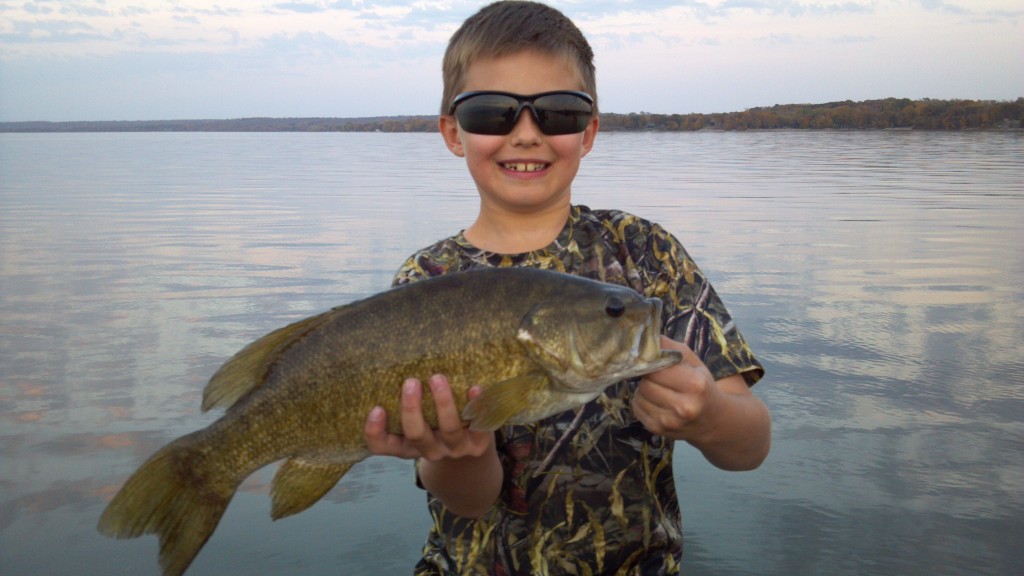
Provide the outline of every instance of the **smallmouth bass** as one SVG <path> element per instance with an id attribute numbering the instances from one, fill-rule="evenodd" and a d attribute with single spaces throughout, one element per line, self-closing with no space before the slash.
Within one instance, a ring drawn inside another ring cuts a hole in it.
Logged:
<path id="1" fill-rule="evenodd" d="M 203 391 L 202 409 L 224 408 L 224 415 L 207 427 L 172 441 L 154 454 L 126 482 L 101 514 L 99 532 L 122 539 L 156 532 L 160 542 L 159 561 L 165 575 L 182 575 L 211 535 L 241 482 L 261 467 L 285 459 L 273 478 L 271 515 L 274 520 L 301 512 L 323 497 L 355 463 L 369 456 L 363 437 L 363 427 L 371 408 L 380 405 L 387 411 L 389 432 L 401 433 L 399 410 L 402 381 L 411 376 L 425 381 L 435 373 L 446 374 L 466 425 L 479 430 L 495 430 L 503 425 L 533 422 L 592 401 L 610 384 L 668 367 L 682 359 L 678 352 L 660 350 L 661 300 L 644 298 L 631 289 L 561 273 L 527 268 L 487 268 L 436 277 L 396 288 L 277 329 L 243 348 L 215 373 Z M 424 392 L 424 417 L 436 426 L 433 403 Z M 482 395 L 467 403 L 468 389 L 478 384 Z"/>

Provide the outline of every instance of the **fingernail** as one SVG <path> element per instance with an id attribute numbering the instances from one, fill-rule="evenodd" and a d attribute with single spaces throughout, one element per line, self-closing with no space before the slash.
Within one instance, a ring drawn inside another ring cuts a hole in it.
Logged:
<path id="1" fill-rule="evenodd" d="M 433 375 L 429 381 L 429 385 L 432 391 L 436 391 L 441 388 L 446 384 L 446 380 L 444 376 L 440 375 Z"/>
<path id="2" fill-rule="evenodd" d="M 403 393 L 408 395 L 413 394 L 417 391 L 418 383 L 415 379 L 406 379 L 403 385 Z"/>
<path id="3" fill-rule="evenodd" d="M 384 414 L 384 410 L 381 406 L 377 406 L 372 409 L 369 415 L 369 418 L 371 421 L 378 422 L 383 418 Z"/>

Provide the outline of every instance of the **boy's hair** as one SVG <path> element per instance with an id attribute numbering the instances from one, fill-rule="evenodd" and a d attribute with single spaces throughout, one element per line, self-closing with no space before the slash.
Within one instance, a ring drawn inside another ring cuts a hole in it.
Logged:
<path id="1" fill-rule="evenodd" d="M 583 90 L 594 98 L 595 112 L 597 107 L 596 78 L 592 49 L 584 36 L 574 23 L 558 10 L 537 2 L 508 0 L 495 2 L 484 7 L 465 21 L 450 39 L 442 64 L 443 80 L 443 94 L 440 114 L 446 114 L 454 97 L 463 91 L 466 72 L 473 61 L 483 58 L 495 58 L 528 50 L 532 50 L 551 55 L 564 56 L 575 63 L 583 83 Z"/>

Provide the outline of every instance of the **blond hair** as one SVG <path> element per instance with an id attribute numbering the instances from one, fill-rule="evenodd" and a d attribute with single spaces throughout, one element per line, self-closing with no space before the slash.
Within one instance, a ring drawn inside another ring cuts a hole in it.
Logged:
<path id="1" fill-rule="evenodd" d="M 565 57 L 576 66 L 585 91 L 595 99 L 595 111 L 597 102 L 596 77 L 592 49 L 584 36 L 574 23 L 558 10 L 538 2 L 504 0 L 487 5 L 465 21 L 450 39 L 442 64 L 443 86 L 441 114 L 447 114 L 452 101 L 457 94 L 463 91 L 467 70 L 476 59 L 494 58 L 529 50 L 534 50 L 545 54 Z"/>

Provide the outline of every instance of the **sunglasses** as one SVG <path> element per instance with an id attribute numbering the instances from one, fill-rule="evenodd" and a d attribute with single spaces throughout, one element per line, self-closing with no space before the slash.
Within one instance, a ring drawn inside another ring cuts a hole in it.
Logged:
<path id="1" fill-rule="evenodd" d="M 455 97 L 449 109 L 449 115 L 454 115 L 463 129 L 470 133 L 484 135 L 508 135 L 516 124 L 524 108 L 529 109 L 541 133 L 550 136 L 582 133 L 594 114 L 593 99 L 588 93 L 576 91 L 554 91 L 525 96 L 499 91 L 474 91 L 460 94 Z"/>

